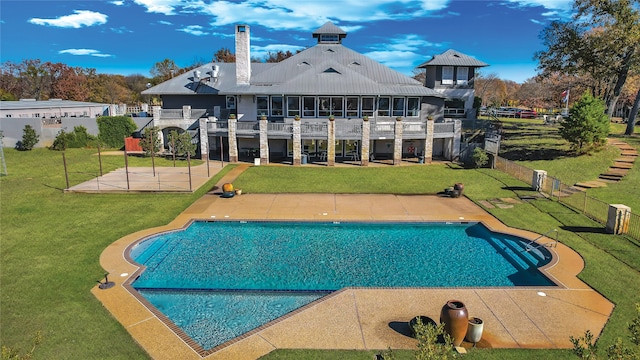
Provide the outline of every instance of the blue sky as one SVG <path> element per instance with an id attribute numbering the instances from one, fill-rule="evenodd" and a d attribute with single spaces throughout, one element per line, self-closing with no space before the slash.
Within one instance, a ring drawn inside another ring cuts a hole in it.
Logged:
<path id="1" fill-rule="evenodd" d="M 316 44 L 311 34 L 327 21 L 332 21 L 348 33 L 342 44 L 409 76 L 417 65 L 451 48 L 492 65 L 481 70 L 485 74 L 494 73 L 503 79 L 522 82 L 536 74 L 536 64 L 533 58 L 534 52 L 542 49 L 538 34 L 549 21 L 570 17 L 572 0 L 393 0 L 242 0 L 228 1 L 206 0 L 70 0 L 66 1 L 0 0 L 0 62 L 20 62 L 25 59 L 36 59 L 95 69 L 99 73 L 148 75 L 154 64 L 168 58 L 182 68 L 200 60 L 208 63 L 219 48 L 229 48 L 234 53 L 234 25 L 239 23 L 250 25 L 252 57 L 262 57 L 269 51 L 302 49 Z"/>

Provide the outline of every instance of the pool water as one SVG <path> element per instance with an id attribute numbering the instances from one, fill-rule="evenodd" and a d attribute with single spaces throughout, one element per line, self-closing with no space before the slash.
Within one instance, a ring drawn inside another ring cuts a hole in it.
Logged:
<path id="1" fill-rule="evenodd" d="M 517 237 L 494 233 L 479 223 L 461 224 L 383 223 L 235 222 L 213 222 L 197 221 L 184 230 L 165 233 L 143 240 L 131 249 L 129 256 L 147 268 L 132 284 L 136 290 L 205 349 L 210 349 L 318 299 L 330 292 L 346 287 L 431 287 L 556 286 L 536 269 L 549 262 L 551 257 L 547 249 L 527 247 L 527 242 Z"/>

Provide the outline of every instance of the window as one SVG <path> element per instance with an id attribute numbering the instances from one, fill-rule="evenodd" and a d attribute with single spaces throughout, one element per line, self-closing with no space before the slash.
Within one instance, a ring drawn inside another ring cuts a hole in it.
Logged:
<path id="1" fill-rule="evenodd" d="M 390 116 L 390 98 L 386 97 L 380 97 L 378 100 L 378 116 Z"/>
<path id="2" fill-rule="evenodd" d="M 451 66 L 443 66 L 442 69 L 442 84 L 453 84 L 453 67 Z"/>
<path id="3" fill-rule="evenodd" d="M 339 36 L 336 34 L 321 34 L 320 37 L 320 42 L 323 43 L 338 43 L 339 41 Z"/>
<path id="4" fill-rule="evenodd" d="M 287 97 L 287 116 L 290 117 L 300 116 L 300 98 L 296 96 L 294 97 Z"/>
<path id="5" fill-rule="evenodd" d="M 235 109 L 236 107 L 236 101 L 235 96 L 226 96 L 226 109 Z"/>
<path id="6" fill-rule="evenodd" d="M 407 116 L 410 117 L 415 117 L 419 116 L 420 102 L 420 98 L 413 98 L 411 97 L 407 99 Z"/>
<path id="7" fill-rule="evenodd" d="M 468 81 L 469 69 L 468 67 L 458 67 L 457 70 L 456 80 L 456 84 L 467 84 Z"/>
<path id="8" fill-rule="evenodd" d="M 315 98 L 313 97 L 303 97 L 303 108 L 304 106 L 303 115 L 305 117 L 315 117 L 316 115 L 315 113 L 316 109 L 315 102 Z"/>
<path id="9" fill-rule="evenodd" d="M 318 116 L 325 117 L 323 116 L 328 116 L 332 115 L 340 117 L 344 117 L 343 98 L 341 97 L 318 97 L 318 103 L 319 107 Z"/>
<path id="10" fill-rule="evenodd" d="M 346 116 L 349 117 L 358 117 L 358 98 L 356 97 L 347 97 L 346 100 Z"/>
<path id="11" fill-rule="evenodd" d="M 339 117 L 344 117 L 344 111 L 343 98 L 341 97 L 332 97 L 331 100 L 331 115 L 333 115 Z"/>
<path id="12" fill-rule="evenodd" d="M 268 97 L 266 96 L 259 96 L 256 98 L 257 110 L 257 114 L 260 115 L 268 115 L 269 113 L 269 106 Z"/>
<path id="13" fill-rule="evenodd" d="M 404 116 L 404 98 L 393 98 L 393 116 Z"/>
<path id="14" fill-rule="evenodd" d="M 330 104 L 330 98 L 328 97 L 319 97 L 318 100 L 318 106 L 319 110 L 318 112 L 318 116 L 329 116 L 331 111 Z"/>
<path id="15" fill-rule="evenodd" d="M 239 25 L 238 28 L 238 32 L 246 32 L 246 26 L 242 25 Z"/>
<path id="16" fill-rule="evenodd" d="M 362 116 L 368 116 L 372 117 L 374 112 L 374 98 L 372 97 L 363 97 L 361 101 L 361 104 Z"/>
<path id="17" fill-rule="evenodd" d="M 271 99 L 271 115 L 274 116 L 283 116 L 284 112 L 283 111 L 283 97 L 281 96 L 272 96 Z"/>

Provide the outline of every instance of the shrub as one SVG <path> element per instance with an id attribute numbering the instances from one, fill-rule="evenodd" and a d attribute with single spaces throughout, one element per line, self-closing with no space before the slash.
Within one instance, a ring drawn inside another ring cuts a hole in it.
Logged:
<path id="1" fill-rule="evenodd" d="M 104 116 L 96 119 L 99 130 L 99 138 L 107 147 L 116 148 L 122 148 L 124 145 L 124 138 L 130 136 L 137 128 L 137 126 L 130 117 L 124 116 Z"/>
<path id="2" fill-rule="evenodd" d="M 57 135 L 50 149 L 53 150 L 63 151 L 67 149 L 68 145 L 69 145 L 70 139 L 73 135 L 72 133 L 66 133 L 63 128 Z"/>
<path id="3" fill-rule="evenodd" d="M 39 136 L 31 125 L 25 125 L 23 132 L 22 141 L 16 144 L 17 149 L 25 151 L 32 150 L 34 146 L 39 142 Z"/>
<path id="4" fill-rule="evenodd" d="M 484 166 L 488 163 L 488 159 L 489 159 L 487 154 L 482 148 L 476 147 L 473 152 L 472 157 L 472 159 L 474 163 L 476 168 L 480 168 Z"/>
<path id="5" fill-rule="evenodd" d="M 96 142 L 96 138 L 88 133 L 86 128 L 82 126 L 75 126 L 73 132 L 69 133 L 65 132 L 64 129 L 59 132 L 54 141 L 50 149 L 54 150 L 63 151 L 69 148 L 84 148 L 88 146 L 91 142 Z"/>

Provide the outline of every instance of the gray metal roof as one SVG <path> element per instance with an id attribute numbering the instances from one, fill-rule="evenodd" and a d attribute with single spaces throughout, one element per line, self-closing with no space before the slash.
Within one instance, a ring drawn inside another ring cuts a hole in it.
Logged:
<path id="1" fill-rule="evenodd" d="M 216 81 L 211 80 L 208 73 L 214 63 L 207 64 L 199 68 L 202 81 L 194 82 L 193 71 L 179 75 L 167 81 L 142 92 L 144 94 L 158 95 L 173 94 L 217 94 L 226 95 L 254 94 L 309 95 L 377 95 L 424 96 L 443 97 L 442 94 L 426 87 L 418 81 L 383 65 L 364 55 L 338 44 L 318 44 L 278 63 L 252 63 L 250 85 L 236 85 L 235 63 L 219 63 L 219 75 Z"/>
<path id="2" fill-rule="evenodd" d="M 452 49 L 450 49 L 439 55 L 434 56 L 430 59 L 417 67 L 422 68 L 429 66 L 436 66 L 440 65 L 447 66 L 458 66 L 481 67 L 489 66 L 489 65 L 470 56 L 464 54 Z"/>
<path id="3" fill-rule="evenodd" d="M 57 99 L 43 100 L 39 101 L 30 99 L 18 101 L 0 101 L 0 109 L 5 110 L 34 109 L 66 108 L 91 107 L 106 107 L 110 104 L 95 103 L 93 102 L 86 102 L 63 100 Z"/>
<path id="4" fill-rule="evenodd" d="M 331 34 L 344 35 L 341 37 L 346 37 L 347 33 L 343 30 L 331 22 L 329 21 L 322 26 L 316 30 L 312 34 L 314 38 L 319 36 L 321 34 Z"/>

